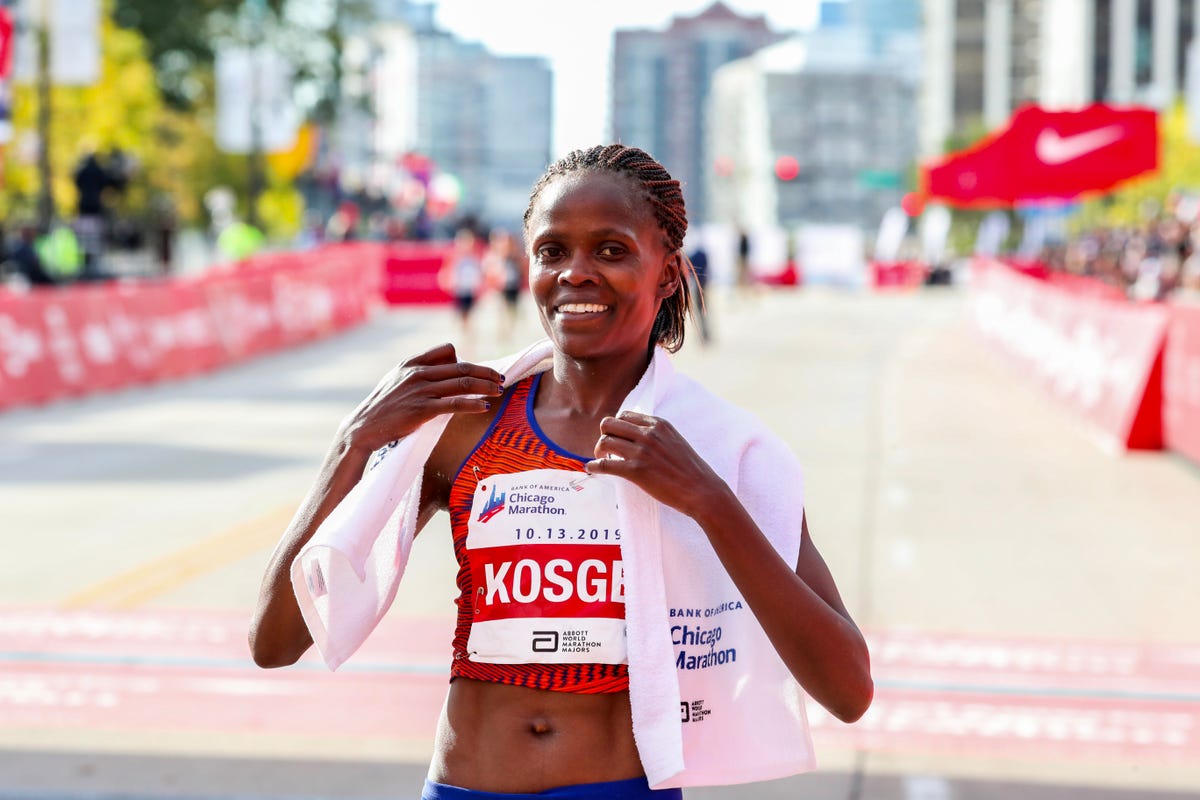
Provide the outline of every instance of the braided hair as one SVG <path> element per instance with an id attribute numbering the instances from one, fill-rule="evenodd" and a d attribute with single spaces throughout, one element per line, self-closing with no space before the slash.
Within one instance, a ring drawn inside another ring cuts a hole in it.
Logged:
<path id="1" fill-rule="evenodd" d="M 524 215 L 524 225 L 527 230 L 535 202 L 542 190 L 554 180 L 576 172 L 611 172 L 625 175 L 637 183 L 645 200 L 650 204 L 664 239 L 664 244 L 670 252 L 681 251 L 688 224 L 683 195 L 679 181 L 671 177 L 664 167 L 642 149 L 618 144 L 611 144 L 572 151 L 549 167 L 532 189 L 529 204 Z M 692 309 L 687 272 L 693 268 L 686 255 L 681 252 L 684 270 L 676 292 L 662 301 L 651 331 L 650 343 L 660 345 L 670 352 L 676 352 L 683 346 L 685 319 Z"/>

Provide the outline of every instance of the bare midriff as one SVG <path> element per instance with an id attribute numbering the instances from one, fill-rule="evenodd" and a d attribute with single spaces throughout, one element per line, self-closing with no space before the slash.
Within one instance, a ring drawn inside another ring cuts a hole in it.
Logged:
<path id="1" fill-rule="evenodd" d="M 504 792 L 537 792 L 560 786 L 622 780 L 641 776 L 643 771 L 634 745 L 628 692 L 582 694 L 548 691 L 458 678 L 453 681 L 439 722 L 430 779 L 438 783 L 481 791 Z"/>

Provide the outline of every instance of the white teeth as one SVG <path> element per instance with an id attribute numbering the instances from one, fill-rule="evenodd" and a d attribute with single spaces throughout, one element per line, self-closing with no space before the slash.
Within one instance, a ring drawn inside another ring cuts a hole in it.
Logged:
<path id="1" fill-rule="evenodd" d="M 572 303 L 568 304 L 564 304 L 558 307 L 559 313 L 588 313 L 601 312 L 607 310 L 608 306 L 606 305 L 586 303 Z"/>

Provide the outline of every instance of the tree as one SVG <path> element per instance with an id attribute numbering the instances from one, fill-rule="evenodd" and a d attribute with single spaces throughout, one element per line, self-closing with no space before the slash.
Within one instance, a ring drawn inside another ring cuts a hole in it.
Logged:
<path id="1" fill-rule="evenodd" d="M 199 199 L 216 178 L 237 168 L 235 163 L 224 164 L 213 143 L 211 133 L 211 110 L 199 105 L 191 114 L 178 112 L 163 102 L 145 40 L 135 31 L 117 26 L 109 15 L 101 17 L 101 73 L 98 82 L 88 87 L 55 86 L 51 93 L 52 122 L 50 143 L 53 175 L 52 194 L 58 215 L 71 215 L 77 198 L 71 175 L 80 158 L 88 151 L 106 153 L 118 148 L 137 165 L 120 207 L 121 214 L 134 217 L 146 215 L 154 204 L 169 201 L 182 221 L 195 221 L 203 217 Z M 0 194 L 0 216 L 31 215 L 39 183 L 35 160 L 38 98 L 34 85 L 17 85 L 14 92 L 13 112 L 14 142 L 4 163 L 3 190 Z"/>
<path id="2" fill-rule="evenodd" d="M 147 43 L 149 59 L 154 67 L 158 86 L 166 103 L 171 107 L 180 110 L 192 110 L 201 99 L 204 87 L 201 75 L 211 71 L 215 56 L 209 21 L 219 14 L 235 14 L 243 0 L 191 0 L 179 3 L 163 2 L 159 0 L 115 0 L 114 18 L 120 26 L 140 33 Z M 272 4 L 277 12 L 283 0 L 275 0 Z"/>
<path id="3" fill-rule="evenodd" d="M 1107 227 L 1137 226 L 1144 222 L 1148 214 L 1166 208 L 1174 194 L 1182 191 L 1200 195 L 1200 144 L 1191 140 L 1187 131 L 1186 107 L 1183 101 L 1179 101 L 1170 109 L 1160 115 L 1160 168 L 1153 174 L 1136 179 L 1118 190 L 1086 201 L 1070 225 L 1076 231 L 1100 226 Z"/>
<path id="4" fill-rule="evenodd" d="M 241 42 L 247 0 L 191 0 L 183 4 L 160 0 L 116 0 L 115 17 L 119 25 L 138 31 L 148 43 L 150 59 L 155 68 L 159 87 L 169 107 L 190 111 L 205 100 L 206 83 L 203 76 L 212 74 L 217 49 L 222 45 Z M 336 115 L 344 28 L 368 25 L 373 12 L 371 0 L 262 0 L 265 17 L 259 34 L 292 63 L 303 117 L 326 123 Z"/>

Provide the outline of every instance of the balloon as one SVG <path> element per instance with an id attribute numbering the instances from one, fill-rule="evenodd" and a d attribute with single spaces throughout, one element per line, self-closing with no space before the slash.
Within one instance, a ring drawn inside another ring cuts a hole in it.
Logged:
<path id="1" fill-rule="evenodd" d="M 906 214 L 911 217 L 916 217 L 920 215 L 924 209 L 925 202 L 925 198 L 916 192 L 909 192 L 904 195 L 901 201 L 901 207 Z"/>

